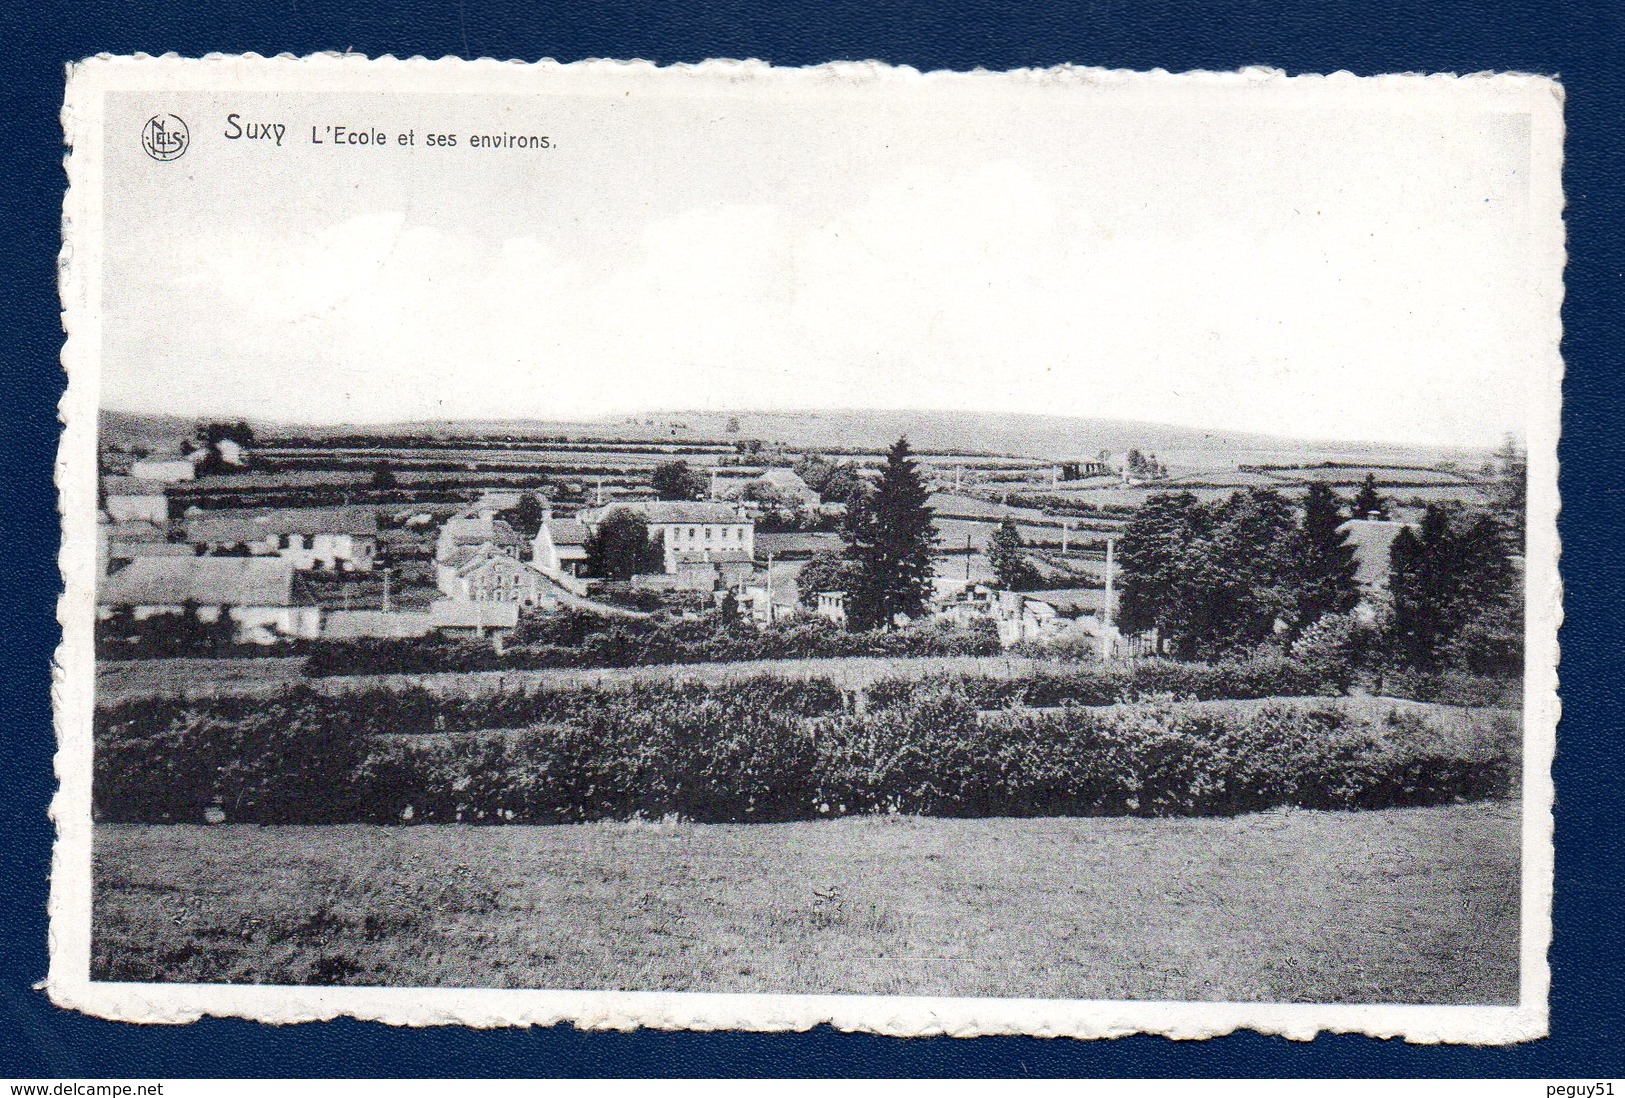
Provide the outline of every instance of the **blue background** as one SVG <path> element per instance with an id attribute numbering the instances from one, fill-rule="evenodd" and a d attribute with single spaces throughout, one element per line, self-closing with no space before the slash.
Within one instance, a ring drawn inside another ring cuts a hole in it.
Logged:
<path id="1" fill-rule="evenodd" d="M 613 0 L 576 4 L 375 0 L 214 2 L 8 5 L 0 17 L 0 149 L 5 177 L 0 255 L 0 455 L 0 529 L 7 531 L 0 575 L 0 674 L 8 723 L 0 772 L 0 918 L 0 1077 L 703 1075 L 1440 1076 L 1606 1077 L 1622 1075 L 1619 721 L 1608 700 L 1620 680 L 1619 543 L 1622 308 L 1621 3 L 1538 0 L 1484 4 L 1450 0 L 1077 0 L 1020 5 L 979 0 L 898 4 L 845 0 L 823 4 Z M 94 53 L 304 52 L 335 49 L 370 54 L 520 58 L 638 57 L 664 63 L 747 56 L 787 65 L 872 58 L 926 69 L 1079 64 L 1176 70 L 1267 64 L 1293 72 L 1526 71 L 1559 76 L 1567 88 L 1568 263 L 1563 463 L 1564 711 L 1556 769 L 1558 842 L 1551 1038 L 1513 1049 L 1425 1048 L 1355 1037 L 1323 1037 L 1307 1045 L 1243 1034 L 1206 1042 L 887 1039 L 819 1031 L 807 1035 L 583 1034 L 567 1027 L 525 1031 L 402 1030 L 345 1021 L 280 1029 L 221 1019 L 183 1027 L 118 1026 L 57 1011 L 31 985 L 46 972 L 45 897 L 51 833 L 44 814 L 53 788 L 48 664 L 56 641 L 55 405 L 63 384 L 55 277 L 62 187 L 59 115 L 63 63 Z"/>

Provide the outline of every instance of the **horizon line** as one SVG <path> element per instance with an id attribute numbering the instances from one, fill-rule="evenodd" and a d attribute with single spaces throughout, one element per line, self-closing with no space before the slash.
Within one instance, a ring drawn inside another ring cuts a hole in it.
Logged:
<path id="1" fill-rule="evenodd" d="M 383 431 L 429 424 L 505 424 L 629 426 L 624 420 L 652 416 L 763 417 L 812 416 L 825 417 L 902 415 L 951 416 L 988 419 L 1071 420 L 1083 422 L 1164 429 L 1190 433 L 1320 445 L 1349 445 L 1379 448 L 1479 451 L 1495 448 L 1500 442 L 1464 442 L 1393 441 L 1350 437 L 1315 437 L 1242 428 L 1183 424 L 1167 421 L 1123 417 L 1012 411 L 979 411 L 934 407 L 888 408 L 733 408 L 729 409 L 675 408 L 626 410 L 553 418 L 542 416 L 426 416 L 375 421 L 340 420 L 292 421 L 266 416 L 220 411 L 187 414 L 99 405 L 98 413 L 204 422 L 241 421 L 290 430 L 348 428 Z M 1526 434 L 1518 430 L 1497 431 L 1497 439 L 1513 438 L 1519 446 L 1527 446 Z"/>

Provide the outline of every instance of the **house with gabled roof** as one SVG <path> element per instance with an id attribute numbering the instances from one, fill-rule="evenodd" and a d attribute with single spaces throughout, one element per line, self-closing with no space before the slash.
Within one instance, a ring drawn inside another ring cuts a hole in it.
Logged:
<path id="1" fill-rule="evenodd" d="M 355 507 L 196 511 L 186 521 L 186 541 L 208 555 L 278 556 L 302 570 L 369 572 L 373 567 L 378 531 L 377 516 L 373 510 Z"/>
<path id="2" fill-rule="evenodd" d="M 104 619 L 125 610 L 137 621 L 161 615 L 180 615 L 193 607 L 201 621 L 215 622 L 225 613 L 235 623 L 237 641 L 263 644 L 285 639 L 312 639 L 321 633 L 321 610 L 291 562 L 275 557 L 186 557 L 146 557 L 133 560 L 126 567 L 99 580 L 97 596 L 98 616 Z"/>
<path id="3" fill-rule="evenodd" d="M 524 541 L 508 522 L 497 517 L 497 510 L 489 506 L 476 506 L 459 512 L 446 520 L 440 530 L 436 545 L 436 560 L 447 557 L 460 548 L 475 547 L 488 544 L 516 560 L 521 557 Z"/>
<path id="4" fill-rule="evenodd" d="M 662 541 L 664 570 L 668 575 L 678 572 L 679 554 L 701 554 L 702 558 L 743 553 L 747 559 L 754 556 L 754 522 L 737 508 L 723 503 L 700 501 L 623 501 L 580 513 L 578 517 L 591 534 L 614 512 L 623 511 L 640 515 L 648 525 L 651 537 L 658 537 Z"/>
<path id="5" fill-rule="evenodd" d="M 451 600 L 457 602 L 506 602 L 521 606 L 555 610 L 559 603 L 554 582 L 532 564 L 518 560 L 491 544 L 458 547 L 436 562 L 437 587 Z"/>
<path id="6" fill-rule="evenodd" d="M 543 520 L 532 542 L 532 562 L 537 568 L 550 575 L 576 577 L 582 573 L 588 560 L 587 543 L 590 532 L 586 524 L 574 518 L 554 518 L 550 505 L 544 504 Z"/>

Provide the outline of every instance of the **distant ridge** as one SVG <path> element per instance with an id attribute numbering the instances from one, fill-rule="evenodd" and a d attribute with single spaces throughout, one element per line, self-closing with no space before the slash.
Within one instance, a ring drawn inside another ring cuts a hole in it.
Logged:
<path id="1" fill-rule="evenodd" d="M 1137 421 L 1008 413 L 847 410 L 791 411 L 649 411 L 620 417 L 552 421 L 528 418 L 459 421 L 435 420 L 382 424 L 285 425 L 249 419 L 261 436 L 295 435 L 318 439 L 351 434 L 382 436 L 587 435 L 631 441 L 755 439 L 806 450 L 881 450 L 904 434 L 916 450 L 995 454 L 1055 460 L 1093 457 L 1102 449 L 1120 457 L 1131 448 L 1158 455 L 1165 463 L 1195 469 L 1233 467 L 1238 464 L 1284 464 L 1328 461 L 1426 464 L 1477 457 L 1477 451 L 1361 442 L 1310 440 L 1219 429 L 1209 430 Z M 138 444 L 154 451 L 174 448 L 175 440 L 193 433 L 197 419 L 103 410 L 100 421 L 104 441 L 121 445 Z"/>

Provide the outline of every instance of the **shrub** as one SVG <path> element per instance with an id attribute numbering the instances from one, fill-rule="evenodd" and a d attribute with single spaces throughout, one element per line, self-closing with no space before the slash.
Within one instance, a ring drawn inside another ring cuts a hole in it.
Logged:
<path id="1" fill-rule="evenodd" d="M 929 622 L 893 631 L 850 633 L 823 618 L 802 615 L 766 630 L 742 629 L 715 616 L 696 620 L 658 618 L 609 622 L 577 614 L 563 614 L 554 622 L 523 625 L 503 653 L 482 642 L 439 639 L 316 641 L 304 666 L 305 674 L 311 677 L 560 668 L 609 668 L 667 664 L 874 656 L 988 656 L 1000 652 L 996 632 L 990 627 L 971 630 L 946 629 Z"/>
<path id="2" fill-rule="evenodd" d="M 1427 672 L 1401 669 L 1384 672 L 1379 688 L 1381 693 L 1389 696 L 1456 706 L 1478 707 L 1521 708 L 1523 693 L 1522 678 L 1498 678 L 1453 671 Z"/>
<path id="3" fill-rule="evenodd" d="M 1369 666 L 1374 661 L 1380 637 L 1376 629 L 1360 621 L 1358 615 L 1352 611 L 1348 613 L 1324 615 L 1308 627 L 1292 645 L 1290 656 L 1325 681 L 1346 690 L 1353 684 L 1360 670 Z"/>
<path id="4" fill-rule="evenodd" d="M 1335 709 L 1271 704 L 1247 711 L 1158 703 L 1097 710 L 1068 703 L 1059 712 L 1017 709 L 987 714 L 986 680 L 937 680 L 886 688 L 891 703 L 849 713 L 832 683 L 763 677 L 727 684 L 658 684 L 460 695 L 414 689 L 329 696 L 301 687 L 267 699 L 143 700 L 97 711 L 94 801 L 97 819 L 152 822 L 197 820 L 215 806 L 229 819 L 265 823 L 372 821 L 557 822 L 677 814 L 705 821 L 786 820 L 865 812 L 904 812 L 956 816 L 1074 814 L 1200 815 L 1236 813 L 1284 804 L 1315 808 L 1371 808 L 1506 795 L 1516 779 L 1517 721 L 1503 715 L 1477 717 L 1460 731 L 1444 731 L 1411 714 L 1372 719 Z M 1017 681 L 1007 695 L 1055 700 L 1057 685 Z"/>
<path id="5" fill-rule="evenodd" d="M 1075 670 L 1042 672 L 1023 678 L 972 675 L 952 676 L 948 680 L 981 710 L 1015 707 L 1104 706 L 1154 695 L 1193 700 L 1245 699 L 1337 693 L 1336 686 L 1315 669 L 1280 656 L 1260 655 L 1243 660 L 1209 665 L 1161 660 L 1148 660 L 1086 665 Z M 877 681 L 867 692 L 870 705 L 886 708 L 910 697 L 918 680 L 896 679 Z"/>

